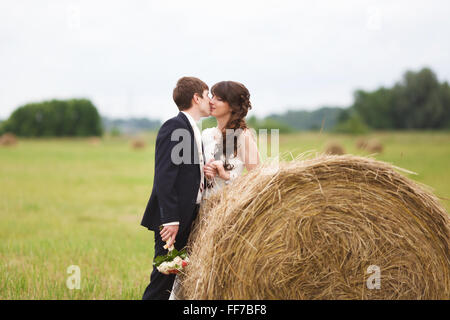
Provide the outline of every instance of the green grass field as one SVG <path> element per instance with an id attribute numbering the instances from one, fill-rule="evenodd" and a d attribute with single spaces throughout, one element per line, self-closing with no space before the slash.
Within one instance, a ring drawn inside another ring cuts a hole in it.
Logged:
<path id="1" fill-rule="evenodd" d="M 128 140 L 121 138 L 105 138 L 100 145 L 89 144 L 87 139 L 21 139 L 16 147 L 0 147 L 0 299 L 140 299 L 149 279 L 152 259 L 153 233 L 140 226 L 140 221 L 152 187 L 155 133 L 145 135 L 148 147 L 138 151 L 132 150 Z M 450 198 L 450 133 L 436 132 L 379 132 L 374 134 L 383 144 L 384 152 L 374 157 L 418 173 L 409 177 L 433 187 L 437 196 Z M 293 157 L 306 151 L 322 151 L 328 141 L 333 140 L 342 144 L 349 154 L 367 155 L 354 147 L 357 137 L 346 135 L 334 135 L 314 133 L 299 133 L 280 137 L 280 152 L 291 152 Z M 81 290 L 69 290 L 66 285 L 67 269 L 71 265 L 78 265 L 81 271 Z M 443 205 L 450 213 L 450 201 L 442 200 Z"/>

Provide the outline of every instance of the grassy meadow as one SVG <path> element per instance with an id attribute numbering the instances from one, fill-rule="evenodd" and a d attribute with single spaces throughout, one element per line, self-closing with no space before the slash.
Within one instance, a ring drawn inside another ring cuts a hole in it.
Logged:
<path id="1" fill-rule="evenodd" d="M 148 147 L 134 151 L 130 146 L 130 141 L 124 138 L 105 138 L 97 145 L 89 143 L 89 139 L 20 139 L 19 144 L 13 147 L 0 147 L 0 300 L 7 299 L 140 299 L 149 280 L 153 251 L 153 233 L 140 226 L 140 221 L 152 188 L 155 133 L 144 134 Z M 383 144 L 384 152 L 373 157 L 418 173 L 408 177 L 432 187 L 437 196 L 450 198 L 450 132 L 377 132 L 368 136 L 377 138 Z M 344 147 L 347 153 L 368 155 L 355 147 L 357 136 L 320 133 L 296 133 L 280 136 L 280 151 L 286 155 L 290 152 L 293 157 L 306 151 L 321 152 L 329 141 L 336 141 Z M 69 290 L 65 284 L 68 277 L 67 268 L 71 265 L 78 265 L 81 271 L 81 289 Z M 442 200 L 443 205 L 450 213 L 450 201 Z"/>

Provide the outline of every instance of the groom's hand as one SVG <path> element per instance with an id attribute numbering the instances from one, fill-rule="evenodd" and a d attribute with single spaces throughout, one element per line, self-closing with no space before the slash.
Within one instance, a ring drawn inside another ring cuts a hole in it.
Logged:
<path id="1" fill-rule="evenodd" d="M 164 226 L 160 232 L 161 237 L 164 242 L 167 242 L 168 248 L 169 248 L 174 244 L 175 240 L 177 234 L 179 229 L 179 225 L 166 225 L 168 226 Z"/>

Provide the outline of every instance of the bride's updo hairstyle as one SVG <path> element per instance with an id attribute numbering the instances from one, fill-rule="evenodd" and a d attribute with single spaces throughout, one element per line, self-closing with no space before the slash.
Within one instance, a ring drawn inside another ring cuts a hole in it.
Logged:
<path id="1" fill-rule="evenodd" d="M 215 84 L 211 89 L 212 94 L 230 105 L 231 113 L 230 118 L 222 132 L 222 137 L 223 143 L 222 150 L 227 160 L 232 151 L 235 156 L 237 155 L 237 135 L 234 134 L 229 138 L 234 137 L 233 150 L 227 151 L 227 144 L 226 129 L 232 129 L 235 131 L 239 129 L 244 130 L 248 128 L 245 118 L 248 112 L 252 107 L 250 101 L 250 94 L 247 88 L 241 83 L 233 81 L 223 81 Z M 224 169 L 231 170 L 230 166 L 226 164 Z"/>

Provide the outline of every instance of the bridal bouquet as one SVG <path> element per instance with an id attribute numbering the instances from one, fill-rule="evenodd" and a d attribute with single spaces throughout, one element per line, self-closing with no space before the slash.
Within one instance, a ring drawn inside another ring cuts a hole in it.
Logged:
<path id="1" fill-rule="evenodd" d="M 153 264 L 157 269 L 158 271 L 166 275 L 179 273 L 184 268 L 188 265 L 189 259 L 186 253 L 185 248 L 179 251 L 172 246 L 169 250 L 167 254 L 163 256 L 157 256 L 154 260 Z M 165 250 L 168 247 L 164 246 Z"/>

